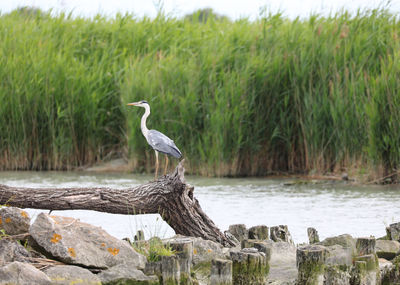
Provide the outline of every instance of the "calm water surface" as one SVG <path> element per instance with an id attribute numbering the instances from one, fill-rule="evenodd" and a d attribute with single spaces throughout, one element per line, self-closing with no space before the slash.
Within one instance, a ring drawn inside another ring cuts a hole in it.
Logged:
<path id="1" fill-rule="evenodd" d="M 311 226 L 316 228 L 319 232 L 320 238 L 347 233 L 356 237 L 373 235 L 377 237 L 385 235 L 385 226 L 391 223 L 400 221 L 400 187 L 362 186 L 352 186 L 341 184 L 332 184 L 300 185 L 286 186 L 287 180 L 275 179 L 230 179 L 206 178 L 186 176 L 187 182 L 195 187 L 195 196 L 204 210 L 220 229 L 226 230 L 230 224 L 245 223 L 248 227 L 261 224 L 271 226 L 283 224 L 287 224 L 296 244 L 307 241 L 306 229 Z M 98 174 L 75 172 L 0 172 L 0 184 L 25 187 L 104 187 L 123 188 L 135 186 L 150 181 L 152 176 L 147 176 L 127 174 Z M 149 215 L 131 216 L 110 214 L 91 211 L 73 210 L 75 211 L 54 211 L 54 215 L 62 215 L 78 218 L 82 221 L 101 227 L 118 238 L 128 237 L 132 238 L 137 229 L 143 229 L 147 238 L 156 235 L 162 237 L 172 236 L 175 232 L 157 215 Z M 41 210 L 28 209 L 29 214 L 34 218 Z"/>

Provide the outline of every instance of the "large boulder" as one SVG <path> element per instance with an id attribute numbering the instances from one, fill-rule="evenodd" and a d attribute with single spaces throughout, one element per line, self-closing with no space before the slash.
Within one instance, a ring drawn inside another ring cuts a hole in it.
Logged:
<path id="1" fill-rule="evenodd" d="M 59 265 L 57 266 L 51 267 L 45 270 L 46 275 L 51 279 L 51 284 L 60 285 L 80 284 L 93 285 L 101 285 L 101 280 L 94 274 L 87 269 L 76 266 L 68 265 Z"/>
<path id="2" fill-rule="evenodd" d="M 396 257 L 400 250 L 400 244 L 398 241 L 390 240 L 377 240 L 376 243 L 375 247 L 376 253 L 379 258 L 383 258 L 389 260 L 390 260 Z"/>
<path id="3" fill-rule="evenodd" d="M 7 284 L 30 285 L 44 285 L 51 284 L 50 279 L 46 275 L 46 274 L 27 263 L 23 263 L 16 261 L 0 267 L 0 285 Z"/>
<path id="4" fill-rule="evenodd" d="M 153 285 L 159 284 L 159 279 L 155 276 L 147 276 L 141 271 L 137 269 L 133 266 L 128 264 L 120 264 L 103 271 L 97 275 L 100 279 L 102 284 L 132 284 Z"/>
<path id="5" fill-rule="evenodd" d="M 29 229 L 30 234 L 46 254 L 67 264 L 80 265 L 86 267 L 104 269 L 123 263 L 129 263 L 134 266 L 140 268 L 144 268 L 146 262 L 146 258 L 134 250 L 130 244 L 125 241 L 116 238 L 110 235 L 102 229 L 82 222 L 76 219 L 58 216 L 50 216 L 41 212 Z"/>
<path id="6" fill-rule="evenodd" d="M 1 241 L 0 239 L 0 266 L 4 265 L 4 264 L 16 261 L 22 262 L 26 262 L 29 257 L 31 256 L 30 254 L 19 242 L 6 239 L 2 239 Z"/>
<path id="7" fill-rule="evenodd" d="M 30 218 L 28 213 L 18 208 L 12 207 L 4 207 L 0 209 L 0 229 L 4 230 L 6 234 L 11 235 L 16 235 L 25 234 L 29 232 L 30 222 Z"/>

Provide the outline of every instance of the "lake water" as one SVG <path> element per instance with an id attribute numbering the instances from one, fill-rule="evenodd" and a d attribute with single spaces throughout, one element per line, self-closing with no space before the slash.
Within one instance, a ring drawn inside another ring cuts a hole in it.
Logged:
<path id="1" fill-rule="evenodd" d="M 400 187 L 366 186 L 353 186 L 340 183 L 332 184 L 328 183 L 318 184 L 301 184 L 289 186 L 285 185 L 289 180 L 257 178 L 236 179 L 226 178 L 207 178 L 187 176 L 185 181 L 195 187 L 194 194 L 199 201 L 202 208 L 221 230 L 226 230 L 230 224 L 245 223 L 248 227 L 261 224 L 272 226 L 284 224 L 288 226 L 295 243 L 307 242 L 307 227 L 315 227 L 318 231 L 321 238 L 347 233 L 355 237 L 368 236 L 373 235 L 377 237 L 385 235 L 385 226 L 395 222 L 400 222 Z M 149 176 L 127 174 L 99 174 L 76 172 L 0 172 L 0 184 L 24 187 L 102 187 L 123 188 L 136 186 L 148 182 L 153 177 Z M 143 229 L 147 238 L 153 236 L 168 237 L 173 235 L 174 231 L 157 215 L 126 216 L 89 211 L 73 210 L 75 211 L 54 211 L 53 214 L 78 218 L 82 221 L 101 227 L 118 238 L 130 237 L 132 239 L 137 229 Z M 35 217 L 42 210 L 27 209 L 31 217 Z"/>

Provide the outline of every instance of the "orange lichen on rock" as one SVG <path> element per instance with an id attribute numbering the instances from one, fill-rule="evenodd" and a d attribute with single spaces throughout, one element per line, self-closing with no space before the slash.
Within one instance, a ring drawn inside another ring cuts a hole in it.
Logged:
<path id="1" fill-rule="evenodd" d="M 27 212 L 23 211 L 21 211 L 21 216 L 25 218 L 28 218 L 28 216 Z"/>
<path id="2" fill-rule="evenodd" d="M 106 247 L 106 244 L 105 243 L 101 243 L 101 247 Z"/>
<path id="3" fill-rule="evenodd" d="M 53 237 L 50 241 L 53 243 L 57 243 L 62 239 L 61 235 L 54 233 Z"/>
<path id="4" fill-rule="evenodd" d="M 11 218 L 9 217 L 5 219 L 5 223 L 10 223 L 11 222 Z"/>
<path id="5" fill-rule="evenodd" d="M 108 252 L 109 252 L 114 256 L 118 254 L 119 253 L 119 249 L 115 248 L 108 248 Z"/>
<path id="6" fill-rule="evenodd" d="M 197 255 L 195 254 L 197 254 L 197 250 L 195 248 L 193 251 L 193 254 Z"/>
<path id="7" fill-rule="evenodd" d="M 68 252 L 71 257 L 75 258 L 76 257 L 76 253 L 74 248 L 68 248 Z"/>

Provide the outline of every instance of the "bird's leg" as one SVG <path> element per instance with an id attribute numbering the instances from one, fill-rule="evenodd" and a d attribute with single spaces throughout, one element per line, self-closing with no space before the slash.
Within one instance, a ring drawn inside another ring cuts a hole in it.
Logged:
<path id="1" fill-rule="evenodd" d="M 155 175 L 155 179 L 157 179 L 158 169 L 159 165 L 158 158 L 158 153 L 159 152 L 155 151 L 156 158 L 156 162 Z"/>
<path id="2" fill-rule="evenodd" d="M 165 155 L 165 163 L 164 174 L 165 176 L 167 171 L 168 165 L 168 157 L 169 156 Z"/>

